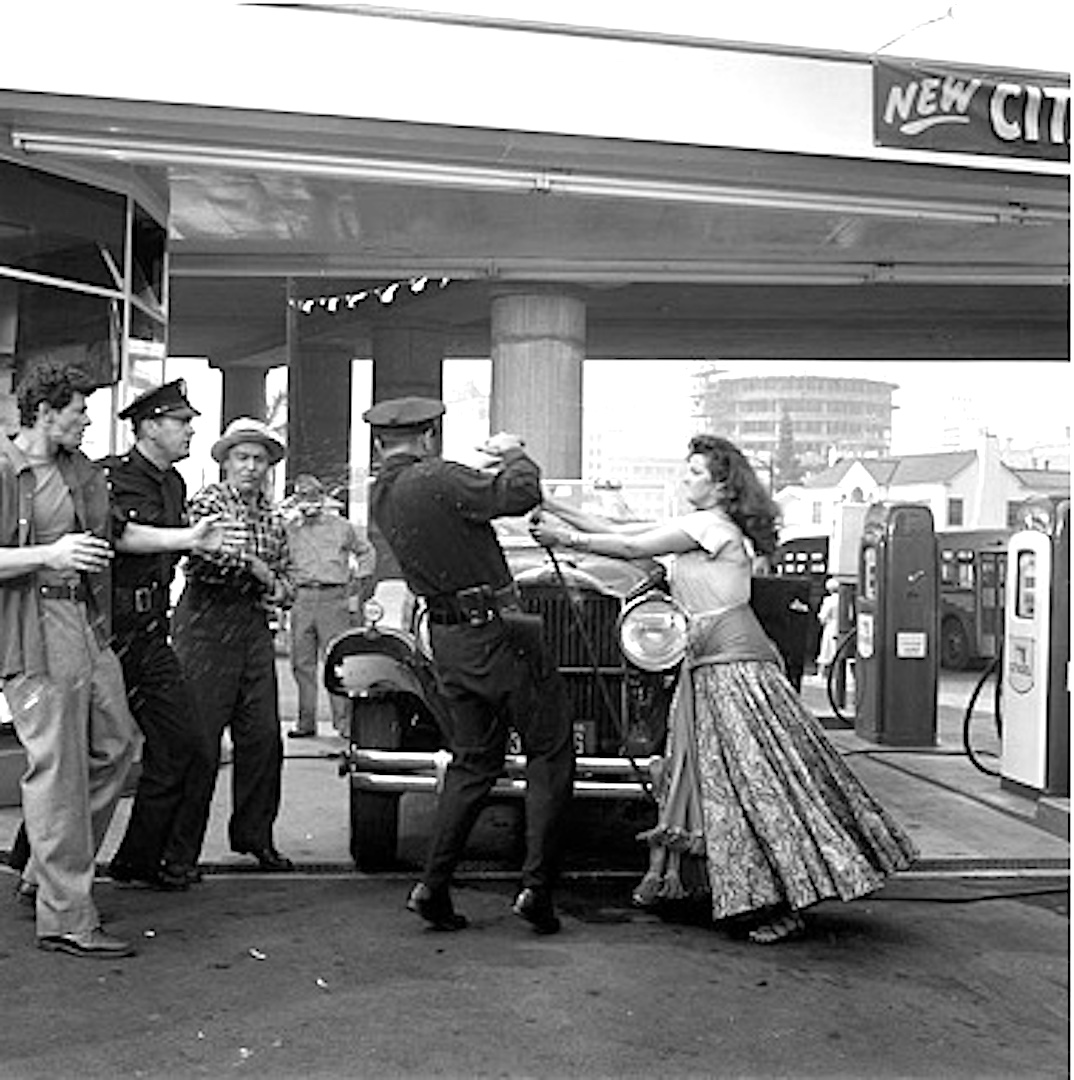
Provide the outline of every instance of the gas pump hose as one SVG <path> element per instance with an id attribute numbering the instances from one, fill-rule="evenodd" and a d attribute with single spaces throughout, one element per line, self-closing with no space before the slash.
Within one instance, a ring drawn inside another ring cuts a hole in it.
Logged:
<path id="1" fill-rule="evenodd" d="M 618 729 L 622 740 L 622 753 L 628 761 L 639 785 L 649 800 L 655 803 L 656 799 L 649 778 L 627 748 L 627 733 L 625 720 L 615 706 L 599 668 L 599 658 L 593 642 L 577 609 L 559 562 L 552 547 L 545 547 L 546 552 L 552 563 L 557 580 L 565 598 L 575 626 L 592 666 L 593 678 L 602 702 L 611 719 Z"/>
<path id="2" fill-rule="evenodd" d="M 849 650 L 851 645 L 856 642 L 856 629 L 852 627 L 839 642 L 837 646 L 831 662 L 828 666 L 826 674 L 826 691 L 830 705 L 836 718 L 849 726 L 853 727 L 853 720 L 844 713 L 837 703 L 833 685 L 835 673 L 838 665 Z"/>
<path id="3" fill-rule="evenodd" d="M 997 655 L 987 667 L 976 685 L 967 704 L 963 720 L 963 744 L 966 755 L 975 768 L 986 775 L 996 777 L 1000 776 L 1000 770 L 985 767 L 971 743 L 970 732 L 974 709 L 978 698 L 986 682 L 993 672 L 997 672 L 994 690 L 994 715 L 997 737 L 1002 741 L 1001 695 L 1002 681 L 1002 662 L 1003 652 L 1001 644 Z"/>

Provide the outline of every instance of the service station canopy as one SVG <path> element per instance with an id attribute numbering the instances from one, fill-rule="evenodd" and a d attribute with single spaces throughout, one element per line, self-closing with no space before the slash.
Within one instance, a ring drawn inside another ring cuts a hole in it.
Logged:
<path id="1" fill-rule="evenodd" d="M 44 5 L 22 5 L 14 18 L 23 46 L 7 52 L 0 76 L 0 153 L 10 160 L 125 189 L 168 221 L 170 240 L 169 352 L 210 356 L 218 365 L 285 363 L 289 301 L 306 338 L 366 354 L 377 322 L 399 318 L 444 328 L 447 356 L 489 355 L 488 307 L 494 290 L 523 286 L 574 290 L 586 300 L 587 356 L 615 357 L 1067 357 L 1069 353 L 1069 76 L 1012 71 L 594 31 L 566 33 L 497 21 L 410 18 L 364 5 L 321 11 L 289 5 L 230 6 L 167 28 L 149 51 L 129 21 L 104 28 L 77 7 L 64 37 L 79 46 L 44 65 L 34 37 L 56 49 Z M 100 56 L 143 56 L 144 64 L 100 63 Z M 397 304 L 378 300 L 395 285 Z"/>

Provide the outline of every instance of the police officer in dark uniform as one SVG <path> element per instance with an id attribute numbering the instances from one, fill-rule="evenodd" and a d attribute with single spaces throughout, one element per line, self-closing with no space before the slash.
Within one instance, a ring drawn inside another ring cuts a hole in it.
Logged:
<path id="1" fill-rule="evenodd" d="M 215 749 L 206 745 L 192 714 L 193 704 L 169 637 L 170 588 L 177 561 L 183 551 L 242 547 L 243 527 L 208 518 L 188 526 L 185 482 L 173 465 L 188 456 L 193 430 L 191 420 L 200 414 L 188 403 L 184 381 L 177 380 L 143 393 L 117 415 L 133 424 L 135 444 L 127 453 L 103 459 L 111 491 L 115 556 L 112 566 L 114 647 L 122 666 L 131 710 L 144 736 L 141 770 L 128 827 L 109 869 L 112 879 L 168 890 L 182 890 L 201 878 L 196 868 L 171 862 L 169 848 L 191 765 L 215 760 Z"/>
<path id="2" fill-rule="evenodd" d="M 370 498 L 370 516 L 397 560 L 411 591 L 426 600 L 431 642 L 440 688 L 451 707 L 453 760 L 448 767 L 422 881 L 413 888 L 406 905 L 438 930 L 460 930 L 468 921 L 453 909 L 450 880 L 485 798 L 502 771 L 510 727 L 518 731 L 527 760 L 526 855 L 513 910 L 539 933 L 554 933 L 561 927 L 551 897 L 559 859 L 560 833 L 572 790 L 574 760 L 571 724 L 560 677 L 544 647 L 538 617 L 524 614 L 491 522 L 497 517 L 523 515 L 541 503 L 540 472 L 518 437 L 504 433 L 493 436 L 484 447 L 491 466 L 478 470 L 439 457 L 439 421 L 446 408 L 440 401 L 412 397 L 383 401 L 362 414 L 372 428 L 380 468 Z"/>

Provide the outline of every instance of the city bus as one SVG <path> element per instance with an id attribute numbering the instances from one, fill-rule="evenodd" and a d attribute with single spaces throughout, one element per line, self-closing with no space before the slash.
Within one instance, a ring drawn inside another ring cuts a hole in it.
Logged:
<path id="1" fill-rule="evenodd" d="M 962 670 L 991 660 L 997 655 L 1003 633 L 1006 550 L 1012 529 L 955 530 L 937 533 L 940 585 L 940 664 L 947 669 Z M 815 616 L 823 597 L 828 570 L 829 539 L 825 536 L 803 536 L 784 541 L 777 550 L 775 572 L 780 575 L 804 578 L 810 582 L 810 607 Z M 807 655 L 815 657 L 819 624 L 811 629 Z"/>
<path id="2" fill-rule="evenodd" d="M 973 529 L 938 532 L 937 539 L 940 574 L 940 661 L 943 668 L 959 670 L 989 662 L 997 656 L 1003 641 L 1007 546 L 1012 533 L 1010 529 Z"/>

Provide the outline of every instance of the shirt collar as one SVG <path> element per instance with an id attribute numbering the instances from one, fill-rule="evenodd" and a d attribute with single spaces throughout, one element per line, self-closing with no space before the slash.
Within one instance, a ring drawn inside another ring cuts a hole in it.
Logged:
<path id="1" fill-rule="evenodd" d="M 0 452 L 9 458 L 13 465 L 16 473 L 22 472 L 31 466 L 25 455 L 11 437 L 5 435 L 0 442 Z"/>

